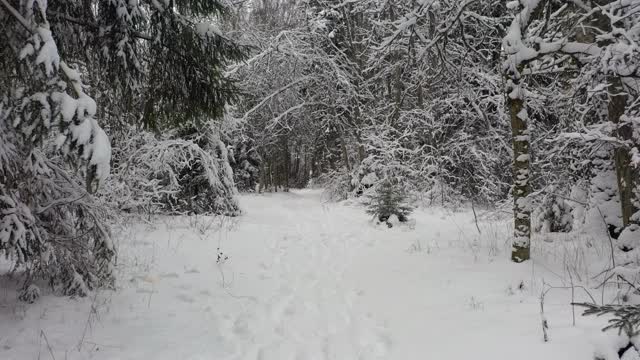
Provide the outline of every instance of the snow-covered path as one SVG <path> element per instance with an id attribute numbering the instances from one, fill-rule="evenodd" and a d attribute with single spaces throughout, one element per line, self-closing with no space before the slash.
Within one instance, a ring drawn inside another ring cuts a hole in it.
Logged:
<path id="1" fill-rule="evenodd" d="M 164 219 L 151 225 L 136 225 L 119 234 L 119 291 L 101 291 L 92 299 L 71 300 L 50 295 L 33 305 L 16 304 L 12 289 L 0 296 L 0 359 L 114 359 L 316 360 L 510 359 L 590 359 L 593 350 L 586 340 L 597 332 L 597 324 L 578 319 L 582 326 L 572 327 L 568 299 L 563 291 L 548 299 L 545 306 L 551 320 L 550 343 L 542 343 L 538 297 L 540 289 L 533 284 L 547 274 L 528 265 L 510 264 L 504 252 L 508 228 L 500 223 L 485 223 L 480 238 L 468 213 L 418 212 L 416 229 L 381 229 L 370 224 L 361 207 L 323 203 L 317 190 L 241 197 L 245 215 L 222 226 L 208 218 Z"/>

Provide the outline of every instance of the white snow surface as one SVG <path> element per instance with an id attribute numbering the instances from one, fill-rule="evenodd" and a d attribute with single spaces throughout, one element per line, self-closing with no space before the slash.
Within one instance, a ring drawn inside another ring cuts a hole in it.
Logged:
<path id="1" fill-rule="evenodd" d="M 539 296 L 543 277 L 547 283 L 561 286 L 562 251 L 573 251 L 565 240 L 539 246 L 559 246 L 554 250 L 534 250 L 533 258 L 542 259 L 520 265 L 509 262 L 509 221 L 481 221 L 482 236 L 478 234 L 471 213 L 429 209 L 414 212 L 415 227 L 375 227 L 360 205 L 347 203 L 323 204 L 319 191 L 307 190 L 288 193 L 240 196 L 244 214 L 235 220 L 203 217 L 179 218 L 162 217 L 146 224 L 121 225 L 115 236 L 119 246 L 117 291 L 102 290 L 87 298 L 73 299 L 53 295 L 42 285 L 43 296 L 33 305 L 17 302 L 14 281 L 3 275 L 0 297 L 0 360 L 36 359 L 323 360 L 503 359 L 592 359 L 593 352 L 608 353 L 617 336 L 600 332 L 604 319 L 582 318 L 576 308 L 576 326 L 572 326 L 570 290 L 556 289 L 548 292 L 544 301 L 550 342 L 542 341 Z M 582 294 L 577 294 L 575 301 L 586 301 Z"/>

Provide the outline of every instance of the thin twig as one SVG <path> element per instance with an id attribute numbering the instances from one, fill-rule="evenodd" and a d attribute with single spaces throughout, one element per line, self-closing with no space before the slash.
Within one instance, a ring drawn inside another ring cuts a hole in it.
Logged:
<path id="1" fill-rule="evenodd" d="M 548 327 L 548 323 L 545 316 L 544 309 L 544 301 L 546 293 L 551 289 L 544 290 L 544 286 L 545 284 L 543 280 L 543 289 L 540 296 L 540 309 L 541 323 L 543 335 L 543 339 L 545 343 L 549 341 L 548 332 L 547 333 Z"/>
<path id="2" fill-rule="evenodd" d="M 30 26 L 27 20 L 14 8 L 6 1 L 8 0 L 0 0 L 0 2 L 23 27 L 31 33 L 34 33 L 34 29 Z"/>
<path id="3" fill-rule="evenodd" d="M 573 280 L 573 278 L 571 270 L 567 264 L 566 268 L 570 279 L 571 289 L 571 294 L 572 320 L 572 324 L 575 328 L 576 322 L 575 309 L 575 305 L 573 305 L 575 302 L 575 288 Z"/>
<path id="4" fill-rule="evenodd" d="M 481 231 L 479 227 L 477 215 L 475 209 L 473 198 L 472 196 L 471 201 L 471 203 L 473 215 L 474 215 L 475 225 L 479 233 L 480 235 L 481 233 Z"/>
<path id="5" fill-rule="evenodd" d="M 98 293 L 98 291 L 96 291 L 90 307 L 90 311 L 86 321 L 84 329 L 80 340 L 77 347 L 78 351 L 80 351 L 84 342 L 85 337 L 88 330 L 90 326 L 91 317 L 95 312 L 95 304 L 97 299 Z"/>
<path id="6" fill-rule="evenodd" d="M 45 343 L 46 343 L 50 354 L 52 359 L 55 360 L 55 356 L 54 356 L 52 348 L 44 331 L 43 332 L 42 328 L 40 334 L 43 339 L 44 337 Z"/>

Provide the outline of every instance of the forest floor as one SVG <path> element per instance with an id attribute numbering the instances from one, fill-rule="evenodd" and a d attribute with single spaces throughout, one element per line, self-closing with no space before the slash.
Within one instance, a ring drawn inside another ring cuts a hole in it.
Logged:
<path id="1" fill-rule="evenodd" d="M 534 252 L 535 261 L 517 265 L 509 262 L 509 221 L 481 219 L 479 234 L 470 211 L 454 212 L 438 208 L 415 211 L 415 228 L 374 226 L 360 205 L 324 203 L 318 191 L 310 190 L 285 193 L 241 196 L 244 215 L 234 220 L 202 217 L 178 218 L 161 217 L 145 224 L 125 224 L 115 230 L 119 249 L 117 291 L 104 290 L 82 300 L 46 294 L 33 305 L 19 303 L 8 279 L 4 278 L 0 301 L 0 359 L 44 359 L 313 360 L 536 359 L 592 359 L 597 344 L 611 341 L 599 331 L 605 320 L 582 318 L 578 308 L 573 326 L 570 289 L 552 289 L 546 294 L 544 308 L 549 324 L 549 342 L 543 342 L 539 298 L 544 285 L 567 286 L 563 270 L 571 266 L 583 282 L 599 270 L 586 267 L 590 255 L 574 241 L 565 240 L 542 244 Z M 576 290 L 575 301 L 589 300 L 582 292 Z"/>

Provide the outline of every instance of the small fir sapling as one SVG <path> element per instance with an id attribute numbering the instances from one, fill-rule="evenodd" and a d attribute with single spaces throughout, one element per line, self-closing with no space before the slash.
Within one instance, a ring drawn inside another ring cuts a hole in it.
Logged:
<path id="1" fill-rule="evenodd" d="M 375 217 L 381 223 L 386 223 L 389 228 L 393 226 L 392 218 L 395 214 L 399 222 L 407 222 L 409 216 L 413 209 L 407 204 L 407 196 L 401 187 L 387 180 L 382 182 L 376 190 L 369 197 L 367 204 L 367 213 Z"/>
<path id="2" fill-rule="evenodd" d="M 618 355 L 621 359 L 629 357 L 633 358 L 631 354 L 638 354 L 638 350 L 631 339 L 635 337 L 639 334 L 640 324 L 640 305 L 600 305 L 589 303 L 574 303 L 571 305 L 576 305 L 585 308 L 582 316 L 587 316 L 594 315 L 599 317 L 604 315 L 609 316 L 608 325 L 601 330 L 605 331 L 612 330 L 617 330 L 619 335 L 624 333 L 629 339 L 626 343 L 618 349 Z"/>

